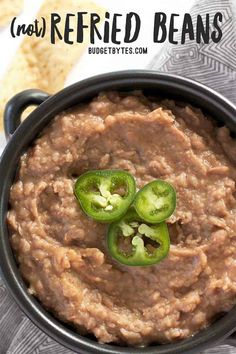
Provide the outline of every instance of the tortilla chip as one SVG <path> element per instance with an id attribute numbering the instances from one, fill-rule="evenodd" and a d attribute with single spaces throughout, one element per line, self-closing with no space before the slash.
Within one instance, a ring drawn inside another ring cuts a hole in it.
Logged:
<path id="1" fill-rule="evenodd" d="M 24 0 L 0 0 L 0 27 L 2 27 L 8 24 L 14 17 L 19 15 L 23 8 Z"/>
<path id="2" fill-rule="evenodd" d="M 76 63 L 89 42 L 89 32 L 85 29 L 85 37 L 83 43 L 76 43 L 69 45 L 58 39 L 55 44 L 51 44 L 50 39 L 50 33 L 47 33 L 44 38 L 30 37 L 25 37 L 8 71 L 3 79 L 0 83 L 0 128 L 2 128 L 2 119 L 5 105 L 10 98 L 17 93 L 23 90 L 31 88 L 38 88 L 52 94 L 63 88 L 67 77 L 72 68 Z M 84 0 L 45 0 L 45 1 L 36 17 L 39 19 L 43 16 L 49 24 L 50 18 L 52 12 L 59 13 L 63 21 L 58 25 L 58 29 L 63 28 L 65 21 L 65 15 L 68 13 L 76 13 L 81 11 L 94 12 L 100 15 L 103 20 L 106 11 L 92 2 Z M 73 21 L 70 25 L 74 28 Z M 85 23 L 87 19 L 85 15 L 84 19 Z M 69 38 L 73 41 L 73 36 Z M 72 36 L 77 34 L 70 33 Z M 72 19 L 76 21 L 76 17 Z"/>

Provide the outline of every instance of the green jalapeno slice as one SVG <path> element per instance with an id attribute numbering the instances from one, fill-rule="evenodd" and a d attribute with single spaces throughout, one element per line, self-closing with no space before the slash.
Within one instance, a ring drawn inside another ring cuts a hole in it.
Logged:
<path id="1" fill-rule="evenodd" d="M 144 266 L 156 264 L 166 257 L 169 251 L 170 243 L 168 229 L 165 222 L 160 223 L 155 225 L 149 224 L 142 220 L 133 208 L 130 208 L 125 216 L 120 220 L 110 225 L 108 230 L 107 239 L 108 249 L 111 256 L 113 258 L 122 264 L 130 266 Z"/>
<path id="2" fill-rule="evenodd" d="M 74 192 L 84 212 L 89 216 L 97 221 L 104 222 L 113 222 L 121 218 L 126 212 L 134 198 L 136 190 L 136 184 L 132 175 L 125 171 L 119 170 L 93 170 L 85 173 L 78 178 L 75 184 Z"/>
<path id="3" fill-rule="evenodd" d="M 134 206 L 139 216 L 144 220 L 150 223 L 154 223 L 154 224 L 162 222 L 172 215 L 175 209 L 176 205 L 176 194 L 175 190 L 172 185 L 165 181 L 161 180 L 155 180 L 145 185 L 142 189 L 140 189 L 137 193 L 134 200 Z"/>

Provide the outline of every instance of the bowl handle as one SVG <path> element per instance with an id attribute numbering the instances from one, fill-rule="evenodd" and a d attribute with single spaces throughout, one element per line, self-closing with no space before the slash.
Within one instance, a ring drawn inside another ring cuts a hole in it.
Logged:
<path id="1" fill-rule="evenodd" d="M 21 122 L 21 116 L 24 110 L 28 107 L 34 105 L 39 105 L 49 98 L 49 94 L 46 93 L 40 90 L 34 89 L 30 89 L 21 92 L 17 94 L 10 99 L 6 105 L 4 113 L 4 130 L 7 141 L 12 135 L 20 124 Z"/>

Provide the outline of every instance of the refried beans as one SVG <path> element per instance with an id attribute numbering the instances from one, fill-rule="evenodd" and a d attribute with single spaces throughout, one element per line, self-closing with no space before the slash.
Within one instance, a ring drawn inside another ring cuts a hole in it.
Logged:
<path id="1" fill-rule="evenodd" d="M 21 274 L 28 284 L 29 292 L 38 298 L 46 308 L 63 321 L 73 325 L 80 334 L 93 333 L 99 341 L 105 343 L 112 342 L 131 345 L 147 345 L 152 342 L 166 343 L 188 337 L 210 324 L 220 313 L 229 311 L 236 302 L 236 144 L 225 127 L 219 127 L 200 110 L 189 105 L 168 100 L 149 99 L 138 92 L 127 94 L 111 92 L 101 94 L 89 103 L 75 107 L 58 115 L 34 142 L 21 159 L 17 177 L 11 189 L 8 223 L 11 233 L 11 243 L 16 256 Z M 168 181 L 175 187 L 177 194 L 177 207 L 174 214 L 167 220 L 171 239 L 171 248 L 167 258 L 155 266 L 139 267 L 122 266 L 111 259 L 107 250 L 106 241 L 107 226 L 93 221 L 82 212 L 74 195 L 74 184 L 80 174 L 93 169 L 123 169 L 134 175 L 139 188 L 156 178 Z"/>

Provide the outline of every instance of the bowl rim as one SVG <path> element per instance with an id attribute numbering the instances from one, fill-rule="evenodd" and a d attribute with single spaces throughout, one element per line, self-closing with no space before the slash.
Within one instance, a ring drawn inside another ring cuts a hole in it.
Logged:
<path id="1" fill-rule="evenodd" d="M 153 88 L 169 86 L 186 93 L 203 100 L 203 104 L 213 104 L 219 112 L 226 117 L 230 117 L 229 121 L 236 127 L 236 108 L 233 103 L 220 94 L 198 82 L 175 75 L 146 70 L 129 70 L 107 73 L 85 79 L 63 89 L 48 99 L 34 110 L 18 128 L 8 143 L 2 155 L 0 163 L 0 205 L 0 264 L 6 285 L 12 296 L 21 309 L 37 327 L 61 344 L 79 353 L 130 354 L 131 348 L 115 346 L 110 344 L 101 344 L 78 334 L 69 329 L 45 310 L 37 300 L 28 294 L 26 286 L 20 275 L 9 243 L 7 226 L 5 221 L 10 187 L 13 180 L 16 168 L 16 162 L 24 150 L 41 130 L 55 115 L 56 111 L 61 111 L 83 100 L 87 97 L 94 96 L 96 92 L 115 89 L 119 90 L 123 87 L 143 85 L 150 88 L 153 84 Z M 201 330 L 198 334 L 183 341 L 164 345 L 151 346 L 143 348 L 132 348 L 133 353 L 158 354 L 170 353 L 170 354 L 198 352 L 210 346 L 217 344 L 233 332 L 236 328 L 236 307 L 223 317 L 206 329 Z M 65 100 L 69 106 L 66 107 Z"/>

